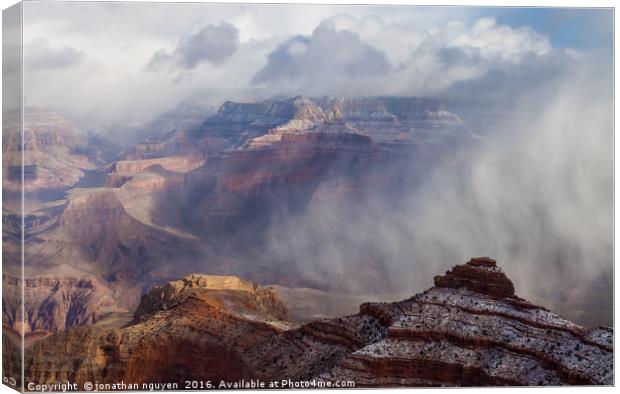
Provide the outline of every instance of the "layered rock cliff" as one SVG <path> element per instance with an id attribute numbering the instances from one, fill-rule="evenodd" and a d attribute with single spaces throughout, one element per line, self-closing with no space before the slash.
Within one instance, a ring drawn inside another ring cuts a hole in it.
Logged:
<path id="1" fill-rule="evenodd" d="M 80 328 L 51 336 L 34 344 L 26 355 L 27 380 L 43 383 L 58 380 L 111 382 L 122 379 L 126 382 L 177 381 L 196 379 L 230 380 L 245 378 L 333 381 L 353 381 L 357 387 L 426 386 L 560 385 L 565 384 L 608 385 L 613 383 L 613 328 L 587 329 L 516 296 L 511 282 L 490 258 L 476 258 L 436 278 L 435 287 L 401 302 L 362 304 L 357 315 L 313 321 L 300 327 L 285 322 L 286 312 L 275 291 L 236 278 L 195 275 L 155 288 L 144 296 L 131 324 L 125 328 L 110 330 Z M 53 350 L 72 348 L 69 354 Z"/>
<path id="2" fill-rule="evenodd" d="M 281 140 L 283 135 L 313 132 L 326 132 L 333 133 L 344 132 L 364 134 L 379 142 L 404 141 L 420 143 L 442 143 L 458 140 L 465 141 L 475 136 L 456 113 L 450 112 L 446 103 L 438 99 L 424 98 L 369 97 L 355 98 L 329 97 L 313 98 L 298 96 L 293 98 L 268 100 L 259 102 L 245 103 L 225 102 L 216 114 L 209 118 L 199 127 L 192 129 L 189 133 L 195 141 L 202 141 L 222 139 L 227 140 L 230 147 L 260 148 Z"/>
<path id="3" fill-rule="evenodd" d="M 92 277 L 80 278 L 35 278 L 23 280 L 3 274 L 3 325 L 10 328 L 17 333 L 22 332 L 27 335 L 38 333 L 48 333 L 65 330 L 78 326 L 97 323 L 114 313 L 125 312 L 123 308 L 118 307 L 113 299 L 112 292 Z M 19 301 L 22 297 L 23 288 L 25 318 L 22 323 L 21 314 L 14 308 L 20 305 Z"/>
<path id="4" fill-rule="evenodd" d="M 278 100 L 269 100 L 256 103 L 241 103 L 227 102 L 223 104 L 215 115 L 206 120 L 196 133 L 205 135 L 212 138 L 217 137 L 228 139 L 233 146 L 240 146 L 253 138 L 268 134 L 273 130 L 272 134 L 308 130 L 328 122 L 330 120 L 323 110 L 310 100 L 303 97 L 295 97 L 290 99 Z"/>
<path id="5" fill-rule="evenodd" d="M 24 110 L 23 119 L 23 146 L 24 188 L 26 192 L 38 192 L 65 188 L 74 184 L 83 176 L 86 170 L 93 169 L 102 162 L 97 148 L 89 145 L 85 139 L 78 133 L 76 127 L 70 122 L 54 112 L 42 108 L 28 107 Z M 21 126 L 19 114 L 7 113 L 5 117 L 5 137 L 3 141 L 3 172 L 5 180 L 3 187 L 9 191 L 17 191 L 20 187 L 21 170 L 22 140 Z"/>
<path id="6" fill-rule="evenodd" d="M 465 143 L 477 137 L 470 127 L 451 108 L 451 103 L 435 98 L 409 97 L 370 97 L 368 98 L 336 98 L 324 100 L 321 105 L 324 108 L 329 107 L 341 114 L 342 121 L 349 126 L 369 135 L 376 141 L 385 143 L 402 142 L 427 145 L 460 144 Z"/>

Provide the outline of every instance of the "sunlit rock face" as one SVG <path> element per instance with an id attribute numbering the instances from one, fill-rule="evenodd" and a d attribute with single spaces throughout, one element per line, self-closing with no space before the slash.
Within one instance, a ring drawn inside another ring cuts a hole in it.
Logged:
<path id="1" fill-rule="evenodd" d="M 565 384 L 608 385 L 613 383 L 613 328 L 587 329 L 516 296 L 510 282 L 491 258 L 475 258 L 436 278 L 437 286 L 403 301 L 388 303 L 366 303 L 361 305 L 358 314 L 314 321 L 300 326 L 287 322 L 287 311 L 274 289 L 262 287 L 236 277 L 197 274 L 154 288 L 143 297 L 131 324 L 124 328 L 109 330 L 81 328 L 53 335 L 36 343 L 27 353 L 26 364 L 32 382 L 50 382 L 55 379 L 70 379 L 79 383 L 95 378 L 100 382 L 124 381 L 141 383 L 157 377 L 179 382 L 191 378 L 227 379 L 258 378 L 266 381 L 288 379 L 296 380 L 353 381 L 357 387 L 436 386 L 561 385 Z M 51 352 L 67 346 L 74 348 L 71 353 Z"/>
<path id="2" fill-rule="evenodd" d="M 160 311 L 177 305 L 185 300 L 185 298 L 196 293 L 200 294 L 207 293 L 217 298 L 231 292 L 247 295 L 251 301 L 243 307 L 258 313 L 267 318 L 284 321 L 287 319 L 287 312 L 277 293 L 270 288 L 266 288 L 234 276 L 224 276 L 197 274 L 192 274 L 181 280 L 170 282 L 164 285 L 156 287 L 143 296 L 134 314 L 134 321 L 143 321 Z M 241 309 L 236 309 L 235 312 L 241 312 Z M 241 308 L 241 303 L 236 307 Z"/>
<path id="3" fill-rule="evenodd" d="M 216 114 L 205 121 L 196 132 L 212 138 L 217 137 L 228 139 L 233 146 L 241 146 L 250 139 L 267 134 L 271 131 L 275 134 L 280 134 L 285 132 L 302 131 L 311 129 L 316 126 L 326 124 L 329 120 L 323 110 L 310 100 L 303 97 L 295 97 L 290 99 L 280 100 L 271 100 L 254 103 L 241 103 L 227 102 L 222 105 Z"/>
<path id="4" fill-rule="evenodd" d="M 50 383 L 58 379 L 68 379 L 81 387 L 85 381 L 107 382 L 117 379 L 127 382 L 148 382 L 163 378 L 170 382 L 182 382 L 187 379 L 237 379 L 258 374 L 245 356 L 258 344 L 295 326 L 286 322 L 286 310 L 274 290 L 235 277 L 194 274 L 155 288 L 143 296 L 132 321 L 124 328 L 108 330 L 97 327 L 82 327 L 53 335 L 34 344 L 26 352 L 26 373 L 29 381 Z M 51 355 L 57 349 L 61 356 Z M 70 352 L 59 351 L 69 348 Z"/>
<path id="5" fill-rule="evenodd" d="M 149 170 L 160 170 L 164 172 L 180 174 L 186 173 L 205 164 L 207 160 L 206 154 L 194 153 L 188 153 L 190 154 L 166 156 L 159 158 L 150 158 L 135 160 L 119 160 L 114 163 L 107 172 L 104 185 L 110 187 L 119 187 L 139 174 Z"/>

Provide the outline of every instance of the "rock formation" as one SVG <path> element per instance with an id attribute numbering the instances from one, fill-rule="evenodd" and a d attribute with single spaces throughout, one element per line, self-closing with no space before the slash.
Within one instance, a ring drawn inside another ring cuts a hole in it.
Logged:
<path id="1" fill-rule="evenodd" d="M 216 114 L 205 121 L 195 132 L 213 138 L 221 137 L 229 140 L 232 146 L 241 146 L 249 140 L 269 133 L 273 130 L 272 134 L 308 130 L 314 127 L 328 122 L 328 118 L 321 108 L 309 99 L 302 97 L 295 97 L 289 99 L 264 101 L 256 103 L 239 103 L 227 102 L 222 105 Z"/>
<path id="2" fill-rule="evenodd" d="M 172 282 L 153 288 L 150 292 L 143 296 L 134 314 L 134 321 L 143 321 L 159 311 L 171 308 L 185 301 L 187 297 L 197 294 L 211 294 L 217 297 L 226 292 L 240 292 L 252 294 L 254 304 L 252 310 L 271 320 L 287 321 L 287 311 L 275 292 L 270 288 L 265 288 L 234 276 L 220 276 L 193 274 L 181 280 Z M 240 309 L 236 308 L 235 312 L 239 313 Z"/>
<path id="3" fill-rule="evenodd" d="M 383 97 L 369 97 L 367 98 L 328 98 L 314 99 L 321 108 L 337 115 L 338 119 L 349 127 L 368 135 L 378 142 L 403 141 L 431 143 L 441 142 L 452 137 L 465 140 L 474 136 L 460 117 L 448 109 L 448 104 L 440 99 L 411 97 L 407 98 Z"/>
<path id="4" fill-rule="evenodd" d="M 136 208 L 134 202 L 142 197 L 142 203 L 139 208 L 149 211 L 148 201 L 140 192 L 133 189 L 134 182 L 147 183 L 141 175 L 138 179 L 128 182 L 119 189 L 105 188 L 72 189 L 66 200 L 45 207 L 28 216 L 25 238 L 25 276 L 30 280 L 53 278 L 63 282 L 86 276 L 97 278 L 98 289 L 108 289 L 115 304 L 123 308 L 133 310 L 138 303 L 140 295 L 145 287 L 157 282 L 157 272 L 164 273 L 168 270 L 190 270 L 188 262 L 195 262 L 200 253 L 201 243 L 185 234 L 151 223 L 146 213 Z M 8 252 L 20 242 L 4 240 Z M 32 294 L 34 304 L 44 294 Z M 41 287 L 40 292 L 47 289 L 51 297 L 53 287 Z M 160 186 L 156 185 L 147 185 L 152 189 Z M 26 292 L 27 299 L 32 295 Z"/>
<path id="5" fill-rule="evenodd" d="M 22 280 L 18 278 L 3 275 L 3 325 L 12 329 L 17 333 L 22 333 L 22 323 L 19 312 L 15 308 L 22 296 L 22 285 L 25 295 L 23 331 L 26 335 L 56 332 L 83 325 L 96 323 L 115 313 L 127 312 L 115 304 L 111 291 L 101 284 L 94 278 L 40 278 Z"/>
<path id="6" fill-rule="evenodd" d="M 446 276 L 435 276 L 435 286 L 446 288 L 466 288 L 477 293 L 498 297 L 510 297 L 514 296 L 514 287 L 512 283 L 496 265 L 496 261 L 489 258 L 479 258 L 471 260 L 467 265 L 456 266 L 450 271 L 446 272 Z"/>
<path id="7" fill-rule="evenodd" d="M 281 140 L 283 135 L 313 132 L 327 132 L 332 133 L 343 132 L 364 134 L 379 142 L 403 141 L 433 143 L 442 143 L 449 139 L 460 139 L 464 141 L 474 136 L 458 115 L 449 111 L 445 103 L 437 99 L 413 98 L 311 98 L 299 96 L 291 98 L 268 100 L 259 102 L 245 103 L 225 102 L 215 114 L 199 126 L 182 132 L 192 140 L 204 142 L 222 140 L 228 141 L 228 147 L 261 148 Z"/>
<path id="8" fill-rule="evenodd" d="M 90 146 L 87 142 L 77 131 L 76 127 L 72 123 L 55 113 L 41 108 L 29 107 L 24 110 L 23 123 L 23 142 L 24 187 L 27 192 L 38 192 L 65 188 L 73 185 L 84 175 L 85 171 L 93 169 L 102 163 L 97 148 Z M 19 191 L 21 172 L 20 168 L 21 160 L 21 148 L 20 117 L 9 113 L 5 120 L 5 137 L 3 141 L 3 153 L 7 156 L 3 160 L 3 170 L 6 181 L 2 186 L 8 191 Z"/>
<path id="9" fill-rule="evenodd" d="M 182 280 L 152 290 L 144 296 L 135 316 L 134 322 L 122 329 L 108 330 L 84 327 L 56 334 L 33 344 L 26 352 L 26 381 L 53 382 L 60 380 L 76 382 L 81 386 L 86 381 L 108 382 L 116 379 L 128 382 L 143 382 L 160 381 L 181 382 L 187 379 L 214 379 L 219 378 L 234 379 L 255 374 L 244 362 L 243 355 L 259 343 L 289 328 L 290 324 L 285 322 L 286 312 L 277 295 L 272 290 L 232 277 L 218 277 L 202 275 L 191 275 Z M 71 351 L 55 354 L 49 351 L 60 346 Z"/>
<path id="10" fill-rule="evenodd" d="M 41 383 L 67 379 L 81 384 L 85 381 L 111 382 L 122 379 L 126 382 L 179 381 L 198 379 L 227 380 L 258 378 L 266 381 L 283 380 L 353 381 L 357 387 L 413 386 L 559 385 L 565 384 L 608 385 L 613 383 L 613 330 L 605 327 L 587 329 L 516 296 L 511 282 L 490 258 L 475 258 L 435 279 L 436 286 L 407 300 L 390 303 L 364 303 L 356 315 L 314 321 L 301 326 L 287 323 L 284 307 L 273 289 L 264 288 L 238 278 L 195 275 L 155 288 L 144 296 L 131 324 L 124 328 L 112 330 L 78 328 L 40 340 L 28 350 L 26 358 L 26 380 Z M 54 352 L 68 347 L 72 353 Z"/>
<path id="11" fill-rule="evenodd" d="M 165 170 L 177 173 L 185 173 L 201 166 L 206 163 L 206 154 L 195 153 L 193 154 L 166 156 L 159 158 L 149 158 L 138 160 L 120 160 L 111 165 L 110 169 L 106 177 L 105 186 L 114 187 L 119 187 L 132 178 L 142 172 L 150 168 L 156 167 L 160 167 Z"/>
<path id="12" fill-rule="evenodd" d="M 406 301 L 390 304 L 363 304 L 360 312 L 379 318 L 387 329 L 387 334 L 383 339 L 350 354 L 331 370 L 321 375 L 326 380 L 355 380 L 359 386 L 387 386 L 518 385 L 613 384 L 613 330 L 605 327 L 587 329 L 564 319 L 542 307 L 537 306 L 515 296 L 512 284 L 490 258 L 476 258 L 464 265 L 456 266 L 444 276 L 434 278 L 436 286 Z"/>

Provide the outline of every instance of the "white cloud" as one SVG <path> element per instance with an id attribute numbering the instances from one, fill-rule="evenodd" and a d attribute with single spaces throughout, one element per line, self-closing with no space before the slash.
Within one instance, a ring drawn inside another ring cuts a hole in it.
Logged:
<path id="1" fill-rule="evenodd" d="M 506 26 L 497 25 L 494 18 L 486 17 L 478 20 L 471 29 L 467 29 L 463 24 L 451 24 L 446 31 L 446 41 L 444 45 L 449 48 L 458 48 L 466 52 L 476 51 L 482 58 L 504 62 L 519 63 L 528 55 L 543 56 L 552 51 L 548 38 L 535 32 L 528 27 L 514 28 Z"/>
<path id="2" fill-rule="evenodd" d="M 262 83 L 269 88 L 285 94 L 334 95 L 431 95 L 444 94 L 454 85 L 483 78 L 490 73 L 499 73 L 514 76 L 514 83 L 519 83 L 519 78 L 535 79 L 538 71 L 546 73 L 551 66 L 563 66 L 554 59 L 567 57 L 564 53 L 553 49 L 547 37 L 537 33 L 527 27 L 517 28 L 497 24 L 493 18 L 482 18 L 470 25 L 463 22 L 451 21 L 436 28 L 420 28 L 414 25 L 385 20 L 378 15 L 366 15 L 358 18 L 347 14 L 338 14 L 323 21 L 311 35 L 294 37 L 282 43 L 268 55 L 268 64 L 254 76 L 253 82 Z M 352 73 L 346 66 L 347 62 L 366 66 L 368 72 L 372 65 L 382 64 L 371 72 Z M 369 57 L 361 56 L 360 48 L 369 48 L 366 53 Z M 519 70 L 525 66 L 528 70 L 528 75 L 523 75 Z M 343 41 L 338 37 L 350 37 Z M 293 53 L 293 45 L 299 53 Z"/>

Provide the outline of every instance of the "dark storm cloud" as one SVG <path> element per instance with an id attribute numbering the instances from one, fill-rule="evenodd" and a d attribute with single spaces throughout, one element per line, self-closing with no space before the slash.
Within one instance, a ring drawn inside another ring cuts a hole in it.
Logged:
<path id="1" fill-rule="evenodd" d="M 328 23 L 322 23 L 314 31 L 310 37 L 302 36 L 293 37 L 280 45 L 268 55 L 268 63 L 255 74 L 251 81 L 251 85 L 276 85 L 291 82 L 303 87 L 328 87 L 333 80 L 347 81 L 353 78 L 384 75 L 390 71 L 390 65 L 384 53 L 363 42 L 357 33 L 346 30 L 337 30 Z"/>
<path id="2" fill-rule="evenodd" d="M 220 64 L 234 54 L 237 50 L 239 46 L 239 37 L 238 30 L 235 26 L 221 22 L 219 26 L 213 25 L 207 25 L 195 34 L 180 40 L 175 49 L 171 52 L 161 50 L 155 53 L 148 64 L 148 69 L 158 69 L 163 66 L 172 68 L 179 67 L 188 70 L 195 68 L 199 63 L 206 62 L 213 64 Z"/>
<path id="3" fill-rule="evenodd" d="M 24 68 L 32 70 L 40 70 L 59 69 L 78 65 L 83 62 L 85 56 L 83 52 L 68 46 L 57 48 L 50 46 L 48 41 L 43 39 L 39 39 L 26 45 L 24 49 Z"/>

